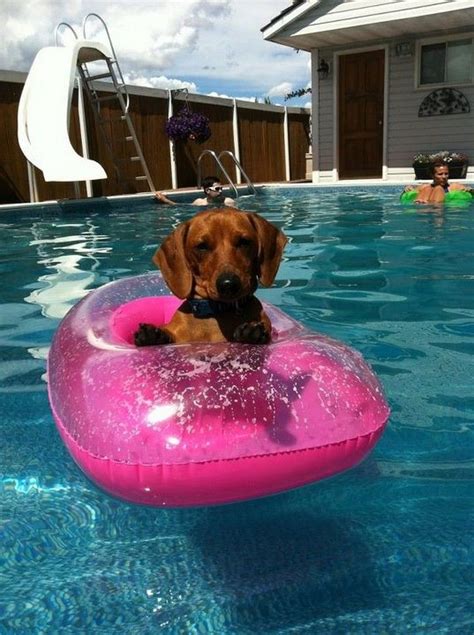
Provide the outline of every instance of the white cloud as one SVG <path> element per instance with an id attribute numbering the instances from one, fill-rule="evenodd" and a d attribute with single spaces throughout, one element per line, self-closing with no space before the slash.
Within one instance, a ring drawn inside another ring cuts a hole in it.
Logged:
<path id="1" fill-rule="evenodd" d="M 237 99 L 240 101 L 245 101 L 255 103 L 257 100 L 261 103 L 265 102 L 263 97 L 259 98 L 255 96 L 244 96 L 240 95 Z M 230 95 L 226 94 L 217 92 L 216 91 L 212 91 L 208 93 L 207 92 L 207 96 L 214 97 L 218 97 L 228 99 L 233 99 L 235 98 Z"/>
<path id="2" fill-rule="evenodd" d="M 289 93 L 293 91 L 293 87 L 292 83 L 288 82 L 283 82 L 275 86 L 268 91 L 268 95 L 270 98 L 275 97 L 279 97 L 284 96 Z"/>
<path id="3" fill-rule="evenodd" d="M 291 84 L 296 87 L 305 85 L 309 79 L 308 54 L 303 52 L 297 54 L 292 49 L 264 41 L 260 29 L 289 4 L 289 0 L 162 0 L 101 0 L 30 0 L 26 3 L 15 0 L 0 0 L 0 16 L 3 26 L 0 48 L 0 69 L 27 71 L 40 47 L 54 44 L 54 29 L 59 22 L 68 22 L 80 34 L 82 18 L 90 12 L 97 12 L 102 16 L 108 26 L 123 73 L 132 83 L 163 88 L 176 88 L 187 87 L 191 91 L 231 95 L 242 99 L 241 95 L 256 95 L 248 99 L 261 98 L 268 94 L 267 87 Z M 103 40 L 103 31 L 99 22 L 92 18 L 88 24 L 87 37 Z M 63 36 L 69 38 L 70 34 L 64 29 Z"/>
<path id="4" fill-rule="evenodd" d="M 154 76 L 137 75 L 136 73 L 124 74 L 125 83 L 153 88 L 158 88 L 166 90 L 173 90 L 185 88 L 192 93 L 197 93 L 196 83 L 184 81 L 177 79 L 173 79 L 162 75 L 158 77 Z"/>
<path id="5" fill-rule="evenodd" d="M 232 97 L 226 94 L 219 93 L 215 91 L 210 91 L 212 92 L 207 93 L 207 96 L 213 97 L 217 97 L 229 99 L 232 99 Z"/>

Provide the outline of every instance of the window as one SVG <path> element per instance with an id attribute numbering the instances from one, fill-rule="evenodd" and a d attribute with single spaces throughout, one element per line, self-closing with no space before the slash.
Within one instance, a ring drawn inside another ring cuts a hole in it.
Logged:
<path id="1" fill-rule="evenodd" d="M 449 84 L 471 83 L 474 79 L 473 69 L 474 65 L 473 60 L 474 42 L 473 38 L 425 44 L 421 46 L 420 67 L 420 85 Z"/>

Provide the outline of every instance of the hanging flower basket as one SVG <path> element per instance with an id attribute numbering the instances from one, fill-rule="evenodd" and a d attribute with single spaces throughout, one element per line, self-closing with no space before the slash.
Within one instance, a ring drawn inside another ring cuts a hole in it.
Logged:
<path id="1" fill-rule="evenodd" d="M 193 113 L 187 104 L 177 114 L 169 118 L 165 124 L 165 128 L 167 136 L 174 141 L 183 141 L 192 140 L 199 144 L 204 142 L 211 137 L 211 133 L 208 116 L 198 113 Z"/>

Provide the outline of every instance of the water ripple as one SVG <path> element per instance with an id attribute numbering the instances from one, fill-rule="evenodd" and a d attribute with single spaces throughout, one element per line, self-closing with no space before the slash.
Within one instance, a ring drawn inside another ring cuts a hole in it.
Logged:
<path id="1" fill-rule="evenodd" d="M 220 508 L 166 510 L 138 507 L 110 498 L 88 481 L 70 458 L 54 427 L 44 384 L 45 359 L 58 320 L 90 290 L 113 279 L 150 270 L 153 251 L 173 228 L 195 212 L 188 204 L 165 209 L 147 201 L 93 201 L 54 208 L 42 206 L 2 215 L 2 302 L 0 314 L 0 403 L 2 414 L 0 477 L 2 595 L 0 599 L 0 633 L 238 633 L 352 633 L 443 633 L 454 635 L 472 632 L 473 599 L 472 491 L 474 422 L 472 336 L 474 332 L 473 257 L 474 215 L 471 210 L 442 212 L 401 210 L 395 188 L 380 190 L 311 188 L 267 190 L 262 196 L 242 199 L 241 206 L 262 213 L 291 237 L 274 286 L 259 290 L 259 296 L 280 306 L 309 327 L 342 340 L 360 350 L 379 375 L 393 411 L 389 426 L 374 452 L 358 467 L 334 478 L 276 496 Z"/>

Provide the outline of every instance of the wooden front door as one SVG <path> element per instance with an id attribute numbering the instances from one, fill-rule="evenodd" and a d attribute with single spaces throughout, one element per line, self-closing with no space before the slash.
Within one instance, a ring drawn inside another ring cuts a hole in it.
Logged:
<path id="1" fill-rule="evenodd" d="M 384 76 L 385 53 L 384 49 L 367 52 L 340 56 L 339 61 L 339 178 L 382 178 L 383 149 Z"/>

